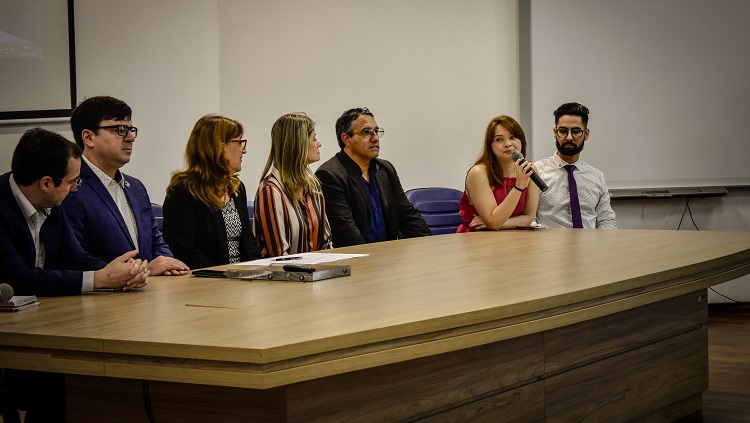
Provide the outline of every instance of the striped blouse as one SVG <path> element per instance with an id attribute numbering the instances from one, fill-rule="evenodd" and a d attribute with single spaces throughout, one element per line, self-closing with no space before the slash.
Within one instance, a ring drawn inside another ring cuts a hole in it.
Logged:
<path id="1" fill-rule="evenodd" d="M 260 246 L 262 257 L 270 257 L 314 251 L 332 248 L 330 226 L 325 214 L 325 206 L 322 189 L 315 193 L 305 193 L 303 204 L 292 203 L 281 187 L 278 170 L 272 167 L 272 172 L 260 183 L 254 204 L 254 232 Z"/>

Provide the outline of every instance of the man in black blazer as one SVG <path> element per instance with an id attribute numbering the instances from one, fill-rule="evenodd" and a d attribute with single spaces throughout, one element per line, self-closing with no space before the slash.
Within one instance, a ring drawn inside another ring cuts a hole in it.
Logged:
<path id="1" fill-rule="evenodd" d="M 373 114 L 366 108 L 354 108 L 345 112 L 336 122 L 337 138 L 341 151 L 318 168 L 316 175 L 321 182 L 326 204 L 326 214 L 332 230 L 332 240 L 334 247 L 339 247 L 397 239 L 399 235 L 406 238 L 432 235 L 430 230 L 421 215 L 407 199 L 396 171 L 391 163 L 379 158 L 380 140 L 385 131 L 378 127 Z"/>

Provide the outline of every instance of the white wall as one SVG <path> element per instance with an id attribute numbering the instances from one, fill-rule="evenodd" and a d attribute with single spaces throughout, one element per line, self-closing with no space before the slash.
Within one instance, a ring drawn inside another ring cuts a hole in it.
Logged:
<path id="1" fill-rule="evenodd" d="M 462 189 L 465 174 L 480 152 L 485 126 L 494 115 L 518 113 L 518 69 L 517 12 L 515 0 L 475 0 L 468 2 L 449 0 L 383 0 L 378 2 L 343 0 L 310 1 L 302 0 L 220 0 L 221 84 L 222 112 L 245 123 L 249 142 L 241 176 L 248 186 L 257 185 L 270 148 L 270 131 L 274 121 L 284 113 L 304 111 L 317 121 L 317 134 L 323 145 L 321 163 L 339 151 L 334 130 L 335 121 L 347 108 L 367 106 L 372 110 L 379 125 L 387 130 L 381 141 L 381 157 L 393 162 L 400 174 L 404 187 L 444 186 Z"/>
<path id="2" fill-rule="evenodd" d="M 154 202 L 162 203 L 171 173 L 182 167 L 185 144 L 195 121 L 205 113 L 220 112 L 218 3 L 214 0 L 130 0 L 126 2 L 111 0 L 75 0 L 77 75 L 77 94 L 79 101 L 94 95 L 110 95 L 126 101 L 133 110 L 133 124 L 140 129 L 131 161 L 122 170 L 142 180 Z M 41 126 L 60 133 L 73 140 L 68 122 L 60 123 L 32 123 L 28 125 L 0 126 L 0 171 L 4 172 L 9 170 L 13 150 L 22 133 L 30 126 Z"/>
<path id="3" fill-rule="evenodd" d="M 123 170 L 143 180 L 154 202 L 162 202 L 170 174 L 183 166 L 184 145 L 194 122 L 205 113 L 221 113 L 244 122 L 249 142 L 241 176 L 252 193 L 270 149 L 270 127 L 281 114 L 292 111 L 304 111 L 317 121 L 324 162 L 338 151 L 333 123 L 349 107 L 369 106 L 386 132 L 380 155 L 396 164 L 406 189 L 425 186 L 444 186 L 462 189 L 464 175 L 479 153 L 486 123 L 497 114 L 519 114 L 517 15 L 516 0 L 475 0 L 467 3 L 450 0 L 386 0 L 378 3 L 343 0 L 312 1 L 234 0 L 166 0 L 150 1 L 76 0 L 76 24 L 79 101 L 88 96 L 108 94 L 125 100 L 134 110 L 133 122 L 140 130 L 131 162 Z M 0 171 L 9 170 L 12 150 L 26 126 L 0 127 Z M 41 125 L 73 138 L 66 123 Z"/>

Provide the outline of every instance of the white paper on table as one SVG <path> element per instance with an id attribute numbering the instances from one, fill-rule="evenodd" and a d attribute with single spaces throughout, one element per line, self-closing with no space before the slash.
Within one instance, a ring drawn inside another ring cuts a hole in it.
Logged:
<path id="1" fill-rule="evenodd" d="M 368 256 L 370 254 L 349 254 L 312 252 L 310 253 L 303 253 L 291 255 L 272 258 L 259 259 L 235 264 L 236 265 L 274 266 L 272 265 L 277 265 L 281 266 L 289 264 L 302 265 L 310 265 L 328 263 L 352 258 Z"/>

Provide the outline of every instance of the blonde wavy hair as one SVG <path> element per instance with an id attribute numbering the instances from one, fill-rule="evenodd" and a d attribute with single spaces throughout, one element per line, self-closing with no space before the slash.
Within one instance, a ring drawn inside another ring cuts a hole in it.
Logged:
<path id="1" fill-rule="evenodd" d="M 271 132 L 271 148 L 267 162 L 263 171 L 261 181 L 267 176 L 272 166 L 278 170 L 283 190 L 292 201 L 301 202 L 305 192 L 316 193 L 320 190 L 320 182 L 309 168 L 307 161 L 309 148 L 309 139 L 315 128 L 315 122 L 304 113 L 290 113 L 282 116 L 274 123 Z"/>

